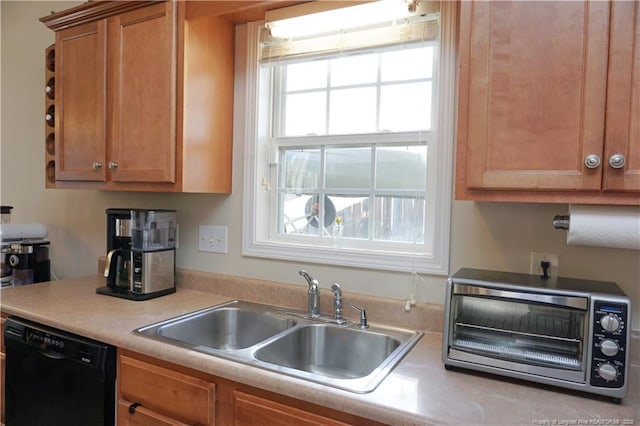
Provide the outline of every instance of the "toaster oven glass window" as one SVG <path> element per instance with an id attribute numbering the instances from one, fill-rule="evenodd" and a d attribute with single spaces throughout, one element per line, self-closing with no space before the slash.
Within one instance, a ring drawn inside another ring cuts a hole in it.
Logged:
<path id="1" fill-rule="evenodd" d="M 582 370 L 585 357 L 585 348 L 584 344 L 587 321 L 587 312 L 581 310 L 542 304 L 516 302 L 491 298 L 465 295 L 454 295 L 452 302 L 452 320 L 454 324 L 450 338 L 452 347 L 464 352 L 532 365 L 570 370 Z"/>

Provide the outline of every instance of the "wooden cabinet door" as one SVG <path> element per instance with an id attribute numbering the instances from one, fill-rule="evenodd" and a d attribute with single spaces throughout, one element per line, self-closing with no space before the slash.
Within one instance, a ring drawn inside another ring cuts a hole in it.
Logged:
<path id="1" fill-rule="evenodd" d="M 603 159 L 604 177 L 603 190 L 640 192 L 640 3 L 633 1 L 614 1 L 612 5 L 611 22 L 606 126 L 605 151 Z M 609 162 L 612 156 L 623 155 L 626 163 L 620 168 L 614 168 Z"/>
<path id="2" fill-rule="evenodd" d="M 253 395 L 238 391 L 234 391 L 234 402 L 233 406 L 234 418 L 234 425 L 239 426 L 245 425 L 248 426 L 258 425 L 263 426 L 276 426 L 297 425 L 301 426 L 324 425 L 344 426 L 348 424 L 327 417 L 305 411 L 291 406 L 278 403 Z"/>
<path id="3" fill-rule="evenodd" d="M 590 170 L 583 162 L 588 155 L 603 156 L 609 22 L 609 2 L 572 2 L 470 1 L 461 3 L 460 38 L 460 68 L 458 132 L 458 180 L 464 182 L 461 189 L 526 190 L 601 190 L 602 166 Z"/>
<path id="4" fill-rule="evenodd" d="M 55 170 L 56 180 L 87 181 L 105 181 L 106 177 L 105 151 L 106 141 L 106 102 L 105 98 L 106 82 L 106 34 L 105 21 L 101 20 L 60 31 L 56 34 L 55 64 L 56 68 L 55 101 L 55 147 L 56 157 Z"/>
<path id="5" fill-rule="evenodd" d="M 165 418 L 183 421 L 188 424 L 209 425 L 215 424 L 215 399 L 216 387 L 214 383 L 203 380 L 136 359 L 121 355 L 119 359 L 118 381 L 119 399 L 134 402 L 145 408 L 138 413 L 138 408 L 133 416 L 125 416 L 132 425 L 163 424 L 152 422 L 149 417 L 159 422 L 160 417 L 151 413 L 157 413 Z M 119 411 L 118 416 L 125 415 Z"/>
<path id="6" fill-rule="evenodd" d="M 109 70 L 110 116 L 112 120 L 109 141 L 110 151 L 108 157 L 111 180 L 118 182 L 175 182 L 176 170 L 176 37 L 177 31 L 175 2 L 169 1 L 132 11 L 109 18 Z"/>

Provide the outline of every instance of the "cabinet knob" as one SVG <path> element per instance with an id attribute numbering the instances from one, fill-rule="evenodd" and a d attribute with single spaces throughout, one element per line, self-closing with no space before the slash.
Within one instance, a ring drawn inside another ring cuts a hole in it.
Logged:
<path id="1" fill-rule="evenodd" d="M 111 169 L 112 170 L 117 168 L 118 167 L 118 163 L 114 161 L 109 161 L 108 165 L 109 169 Z"/>
<path id="2" fill-rule="evenodd" d="M 92 166 L 93 170 L 97 170 L 101 168 L 102 167 L 102 163 L 97 161 L 94 161 L 92 164 Z"/>
<path id="3" fill-rule="evenodd" d="M 585 166 L 590 169 L 595 169 L 600 166 L 601 162 L 601 159 L 599 155 L 593 154 L 589 154 L 591 155 L 587 155 L 584 161 Z"/>
<path id="4" fill-rule="evenodd" d="M 626 159 L 624 155 L 619 153 L 618 153 L 611 155 L 609 159 L 609 164 L 612 168 L 616 169 L 620 169 L 624 167 L 626 163 Z"/>

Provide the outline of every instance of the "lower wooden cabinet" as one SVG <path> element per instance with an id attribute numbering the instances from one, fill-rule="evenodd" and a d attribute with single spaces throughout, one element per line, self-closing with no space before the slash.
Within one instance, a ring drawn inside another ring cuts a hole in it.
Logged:
<path id="1" fill-rule="evenodd" d="M 117 410 L 118 426 L 219 425 L 258 426 L 311 425 L 382 425 L 377 422 L 357 416 L 245 385 L 143 355 L 124 350 L 119 350 L 118 367 L 118 403 Z"/>
<path id="2" fill-rule="evenodd" d="M 118 425 L 179 425 L 186 424 L 209 425 L 215 424 L 215 384 L 207 381 L 124 355 L 120 355 L 118 362 Z"/>
<path id="3" fill-rule="evenodd" d="M 312 413 L 296 408 L 292 406 L 278 403 L 273 401 L 240 391 L 234 391 L 234 417 L 235 425 L 296 425 L 300 426 L 323 425 L 331 426 L 348 425 L 348 424 L 325 416 Z"/>

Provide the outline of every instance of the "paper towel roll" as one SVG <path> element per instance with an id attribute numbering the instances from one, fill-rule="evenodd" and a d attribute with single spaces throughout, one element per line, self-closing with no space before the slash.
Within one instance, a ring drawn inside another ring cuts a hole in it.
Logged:
<path id="1" fill-rule="evenodd" d="M 633 206 L 604 206 L 570 205 L 570 222 L 567 237 L 567 244 L 617 248 L 640 250 L 640 208 Z"/>

